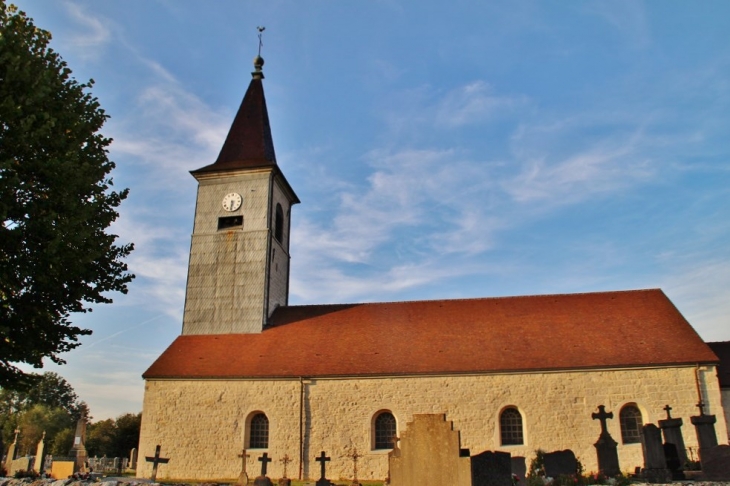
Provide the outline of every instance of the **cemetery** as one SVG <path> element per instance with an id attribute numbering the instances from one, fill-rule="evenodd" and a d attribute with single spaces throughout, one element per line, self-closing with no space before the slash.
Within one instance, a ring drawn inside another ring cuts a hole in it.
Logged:
<path id="1" fill-rule="evenodd" d="M 625 486 L 632 484 L 670 484 L 675 481 L 696 485 L 707 484 L 730 484 L 730 445 L 719 445 L 715 428 L 715 416 L 703 414 L 703 403 L 698 403 L 699 414 L 689 417 L 698 441 L 699 468 L 694 468 L 684 445 L 683 419 L 671 416 L 671 405 L 664 406 L 667 418 L 656 424 L 644 424 L 641 431 L 641 444 L 645 465 L 629 472 L 621 468 L 616 448 L 617 444 L 608 431 L 607 422 L 615 417 L 600 404 L 590 418 L 598 421 L 596 441 L 593 445 L 599 466 L 598 471 L 585 471 L 580 459 L 572 450 L 547 451 L 537 450 L 532 457 L 512 457 L 510 453 L 501 451 L 471 451 L 462 447 L 460 433 L 444 414 L 417 414 L 400 435 L 392 438 L 393 449 L 388 453 L 388 476 L 382 481 L 359 481 L 358 476 L 358 460 L 363 456 L 354 448 L 344 456 L 351 462 L 351 475 L 346 478 L 329 478 L 327 469 L 332 457 L 323 449 L 314 459 L 319 465 L 318 480 L 296 481 L 287 477 L 287 468 L 292 461 L 288 454 L 280 458 L 269 457 L 267 451 L 254 458 L 245 449 L 230 461 L 240 461 L 240 476 L 224 484 L 264 486 L 298 486 L 302 485 L 321 486 L 344 484 L 351 486 L 376 485 L 403 486 L 441 485 L 456 486 L 582 486 L 595 485 Z M 22 484 L 69 486 L 78 483 L 112 483 L 117 486 L 145 483 L 158 484 L 157 475 L 173 458 L 164 457 L 162 445 L 157 445 L 153 456 L 139 456 L 135 447 L 125 458 L 89 458 L 85 446 L 86 417 L 82 416 L 77 425 L 73 445 L 68 457 L 44 455 L 44 436 L 38 444 L 35 456 L 15 457 L 18 430 L 3 462 L 6 478 L 0 481 L 0 486 L 18 486 Z M 149 478 L 133 478 L 139 460 L 152 465 Z M 276 460 L 282 464 L 284 473 L 280 478 L 269 478 L 269 464 Z M 249 466 L 249 459 L 258 466 L 255 470 Z"/>

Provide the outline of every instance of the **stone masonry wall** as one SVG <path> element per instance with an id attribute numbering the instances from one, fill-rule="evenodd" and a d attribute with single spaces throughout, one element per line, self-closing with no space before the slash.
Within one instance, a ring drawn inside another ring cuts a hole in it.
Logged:
<path id="1" fill-rule="evenodd" d="M 290 227 L 289 223 L 291 210 L 288 200 L 279 184 L 273 184 L 271 211 L 271 229 L 270 233 L 271 246 L 271 250 L 269 270 L 269 277 L 268 312 L 270 316 L 278 306 L 286 306 L 288 302 L 289 271 L 290 257 L 288 251 L 289 233 Z M 284 217 L 282 241 L 278 242 L 274 236 L 275 226 L 275 212 L 277 203 L 281 205 Z"/>
<path id="2" fill-rule="evenodd" d="M 183 327 L 183 334 L 216 334 L 238 332 L 261 332 L 264 318 L 264 294 L 267 258 L 269 201 L 271 170 L 219 177 L 201 178 L 199 182 L 194 228 L 191 246 Z M 242 205 L 237 211 L 229 212 L 222 208 L 222 198 L 233 191 L 242 195 Z M 219 217 L 243 216 L 243 227 L 218 230 Z"/>
<path id="3" fill-rule="evenodd" d="M 724 408 L 724 413 L 726 425 L 726 432 L 728 440 L 730 440 L 730 389 L 723 389 L 721 393 L 722 399 L 722 404 Z M 720 443 L 725 442 L 724 437 L 722 433 L 722 429 L 717 430 L 718 439 Z"/>
<path id="4" fill-rule="evenodd" d="M 665 417 L 664 405 L 671 404 L 673 416 L 684 418 L 683 436 L 688 447 L 696 447 L 697 441 L 688 417 L 696 414 L 697 392 L 694 367 L 666 368 L 459 376 L 407 377 L 297 380 L 150 380 L 146 383 L 139 457 L 153 455 L 156 443 L 162 445 L 162 456 L 171 458 L 169 464 L 160 465 L 159 479 L 223 480 L 237 478 L 242 464 L 237 455 L 244 446 L 247 434 L 247 420 L 256 412 L 264 412 L 269 420 L 269 447 L 265 450 L 249 450 L 248 471 L 252 478 L 260 472 L 260 464 L 256 459 L 265 451 L 275 460 L 269 466 L 269 477 L 276 478 L 282 475 L 281 458 L 286 454 L 294 461 L 288 465 L 288 476 L 296 478 L 299 472 L 300 416 L 300 392 L 304 433 L 302 470 L 304 479 L 316 477 L 320 466 L 313 460 L 323 449 L 332 459 L 328 466 L 330 479 L 352 477 L 352 464 L 346 455 L 353 446 L 363 455 L 358 464 L 360 479 L 383 479 L 387 474 L 387 451 L 373 450 L 372 423 L 379 411 L 388 410 L 396 417 L 399 434 L 416 413 L 444 413 L 461 435 L 461 444 L 474 455 L 486 450 L 500 450 L 526 458 L 528 465 L 537 447 L 549 451 L 571 448 L 589 472 L 597 469 L 594 444 L 600 432 L 600 424 L 590 418 L 600 404 L 615 414 L 608 424 L 609 431 L 619 444 L 621 470 L 630 471 L 643 464 L 641 444 L 622 445 L 618 415 L 623 404 L 636 403 L 642 412 L 644 423 L 654 423 Z M 499 415 L 506 406 L 516 406 L 522 414 L 525 443 L 519 446 L 500 446 Z M 714 367 L 707 367 L 706 372 L 700 374 L 704 401 L 709 404 L 708 413 L 718 414 L 717 431 L 726 429 Z M 151 465 L 141 460 L 137 469 L 139 477 L 149 477 Z"/>

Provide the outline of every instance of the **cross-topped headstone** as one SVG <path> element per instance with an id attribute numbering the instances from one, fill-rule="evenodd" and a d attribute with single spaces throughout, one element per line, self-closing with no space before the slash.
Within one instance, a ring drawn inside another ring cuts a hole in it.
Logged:
<path id="1" fill-rule="evenodd" d="M 287 453 L 281 460 L 279 461 L 283 463 L 283 478 L 287 478 L 287 466 L 291 461 Z"/>
<path id="2" fill-rule="evenodd" d="M 704 409 L 705 405 L 701 399 L 696 405 L 696 406 L 699 410 L 700 414 L 700 416 L 703 416 L 704 414 Z"/>
<path id="3" fill-rule="evenodd" d="M 145 456 L 146 462 L 153 462 L 153 467 L 151 476 L 151 480 L 154 482 L 156 481 L 156 477 L 159 464 L 165 464 L 169 462 L 170 458 L 164 458 L 160 457 L 161 445 L 157 444 L 154 457 Z"/>
<path id="4" fill-rule="evenodd" d="M 324 480 L 325 478 L 326 466 L 326 462 L 330 462 L 331 458 L 326 456 L 325 451 L 321 451 L 321 455 L 315 459 L 318 463 L 319 461 L 321 465 L 321 476 L 320 480 Z"/>
<path id="5" fill-rule="evenodd" d="M 273 461 L 274 460 L 268 457 L 268 453 L 263 453 L 261 457 L 258 458 L 258 461 L 262 463 L 261 470 L 261 476 L 266 476 L 267 472 L 267 467 L 268 463 Z"/>
<path id="6" fill-rule="evenodd" d="M 247 465 L 247 459 L 251 456 L 247 453 L 244 447 L 241 452 L 236 456 L 241 458 L 242 462 L 241 469 L 241 473 L 239 474 L 238 483 L 244 485 L 248 484 Z"/>
<path id="7" fill-rule="evenodd" d="M 667 415 L 667 420 L 672 419 L 671 414 L 672 407 L 668 404 L 662 409 L 666 411 Z"/>
<path id="8" fill-rule="evenodd" d="M 614 476 L 620 473 L 620 469 L 617 448 L 617 443 L 611 436 L 607 428 L 607 419 L 613 419 L 613 413 L 605 411 L 605 405 L 598 405 L 598 412 L 591 415 L 593 420 L 599 419 L 601 426 L 601 431 L 598 441 L 593 445 L 596 446 L 598 467 L 600 472 L 607 476 Z"/>
<path id="9" fill-rule="evenodd" d="M 239 455 L 238 453 L 238 457 L 242 459 L 242 466 L 241 473 L 244 474 L 246 473 L 247 460 L 250 456 L 251 455 L 247 454 L 245 447 Z"/>
<path id="10" fill-rule="evenodd" d="M 598 407 L 599 413 L 592 413 L 592 419 L 595 420 L 597 419 L 600 420 L 601 428 L 601 435 L 607 434 L 607 426 L 606 419 L 613 419 L 613 413 L 605 411 L 605 405 L 599 405 Z"/>
<path id="11" fill-rule="evenodd" d="M 353 484 L 357 484 L 358 483 L 357 474 L 357 459 L 363 456 L 358 453 L 357 448 L 354 448 L 351 453 L 346 456 L 353 460 Z"/>

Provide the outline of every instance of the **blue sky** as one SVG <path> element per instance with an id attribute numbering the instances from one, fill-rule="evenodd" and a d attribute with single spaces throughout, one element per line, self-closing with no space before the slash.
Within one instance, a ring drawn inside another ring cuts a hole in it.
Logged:
<path id="1" fill-rule="evenodd" d="M 213 163 L 248 84 L 257 47 L 256 26 L 264 25 L 265 88 L 278 162 L 303 203 L 293 209 L 291 304 L 387 301 L 661 288 L 706 341 L 730 340 L 730 5 L 725 1 L 495 1 L 491 2 L 379 1 L 218 1 L 205 4 L 184 0 L 22 1 L 15 2 L 53 36 L 52 46 L 63 55 L 79 81 L 96 80 L 93 92 L 111 118 L 102 133 L 114 139 L 110 155 L 116 163 L 115 185 L 132 190 L 112 231 L 137 246 L 128 263 L 137 277 L 128 294 L 73 320 L 95 332 L 66 357 L 68 365 L 48 368 L 65 376 L 90 407 L 95 420 L 141 410 L 144 385 L 140 375 L 180 332 L 196 184 L 188 171 Z"/>

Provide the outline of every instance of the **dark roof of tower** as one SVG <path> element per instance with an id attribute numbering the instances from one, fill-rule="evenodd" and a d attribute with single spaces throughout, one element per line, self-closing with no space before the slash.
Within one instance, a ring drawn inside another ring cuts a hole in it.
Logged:
<path id="1" fill-rule="evenodd" d="M 688 365 L 719 362 L 716 356 L 660 289 L 629 291 L 451 300 L 279 307 L 274 313 L 268 328 L 255 334 L 186 335 L 178 337 L 144 374 L 145 378 L 272 378 L 451 374 Z"/>
<path id="2" fill-rule="evenodd" d="M 218 157 L 214 163 L 191 172 L 194 174 L 213 171 L 269 167 L 277 167 L 266 102 L 262 83 L 263 75 L 261 68 L 264 59 L 257 57 L 255 61 L 256 70 L 252 74 L 252 79 L 247 90 Z"/>

